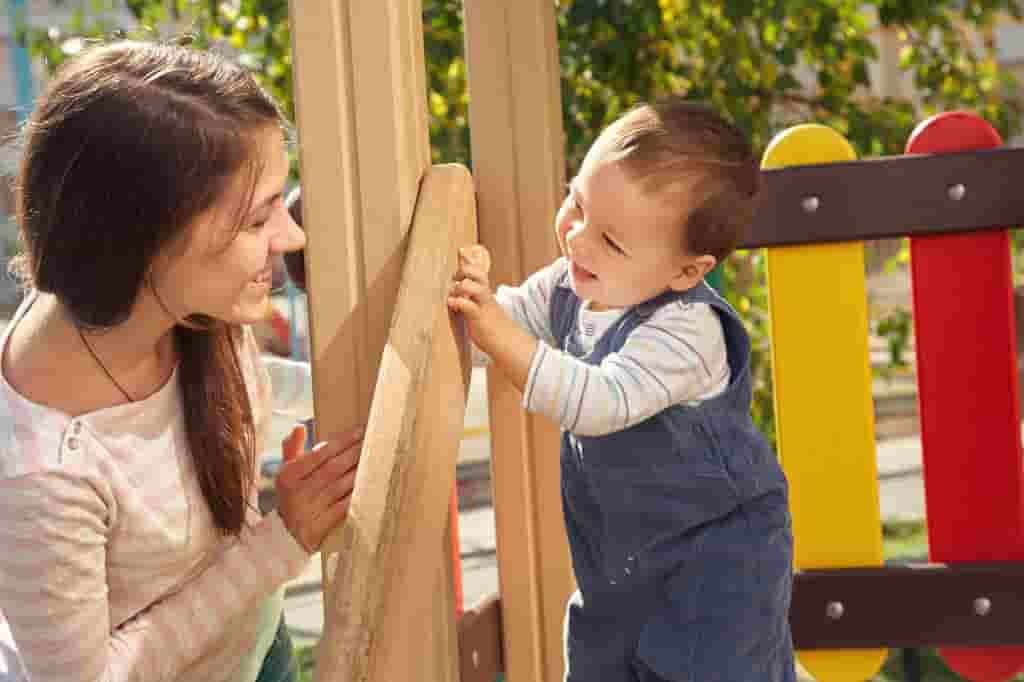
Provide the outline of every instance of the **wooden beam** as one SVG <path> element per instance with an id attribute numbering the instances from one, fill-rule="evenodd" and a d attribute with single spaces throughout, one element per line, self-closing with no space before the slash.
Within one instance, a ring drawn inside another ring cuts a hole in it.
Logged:
<path id="1" fill-rule="evenodd" d="M 471 142 L 478 201 L 481 242 L 491 250 L 495 284 L 519 284 L 531 273 L 553 261 L 559 255 L 552 224 L 564 189 L 564 156 L 554 4 L 548 0 L 517 0 L 513 2 L 466 1 L 464 11 L 470 98 Z M 514 605 L 503 612 L 505 659 L 508 682 L 557 682 L 563 678 L 562 626 L 566 601 L 572 589 L 572 574 L 562 518 L 557 428 L 545 418 L 525 415 L 520 406 L 521 395 L 493 369 L 488 375 L 488 383 L 500 590 L 503 604 Z"/>
<path id="2" fill-rule="evenodd" d="M 429 165 L 420 0 L 292 0 L 290 7 L 304 220 L 308 241 L 305 251 L 317 425 L 322 435 L 366 421 L 398 286 L 407 235 L 420 180 Z"/>
<path id="3" fill-rule="evenodd" d="M 763 197 L 747 235 L 740 241 L 743 248 L 869 240 L 908 236 L 923 236 L 1024 226 L 1024 202 L 1017 201 L 1017 180 L 1024 168 L 1024 148 L 1001 148 L 988 150 L 928 155 L 911 155 L 827 164 L 799 166 L 763 171 Z"/>
<path id="4" fill-rule="evenodd" d="M 440 571 L 435 557 L 446 556 L 445 530 L 469 383 L 470 360 L 462 326 L 447 313 L 446 296 L 457 262 L 457 249 L 475 242 L 475 211 L 470 174 L 462 166 L 437 166 L 424 179 L 392 325 L 380 369 L 349 520 L 342 529 L 335 573 L 336 582 L 318 655 L 319 680 L 339 682 L 427 679 L 438 682 L 457 679 L 457 659 L 450 571 Z M 436 593 L 449 593 L 439 607 Z"/>
<path id="5" fill-rule="evenodd" d="M 1024 610 L 1024 563 L 947 564 L 926 564 L 867 568 L 800 571 L 795 574 L 791 620 L 794 642 L 798 649 L 815 649 L 946 646 L 996 646 L 1024 644 L 1024 630 L 1020 625 L 1020 615 Z"/>
<path id="6" fill-rule="evenodd" d="M 290 0 L 305 227 L 308 239 L 305 258 L 310 314 L 310 328 L 317 435 L 321 437 L 367 421 L 405 257 L 406 242 L 421 179 L 429 166 L 421 0 Z M 394 453 L 384 453 L 382 462 L 367 465 L 370 442 L 384 443 L 395 423 L 371 422 L 349 525 L 333 534 L 322 548 L 325 603 L 325 634 L 318 657 L 320 680 L 409 679 L 379 671 L 403 670 L 398 651 L 387 647 L 408 644 L 410 651 L 420 651 L 420 669 L 436 670 L 438 680 L 450 679 L 455 669 L 450 526 L 441 522 L 443 540 L 429 524 L 414 544 L 425 552 L 415 558 L 420 577 L 410 577 L 403 568 L 370 581 L 366 599 L 410 597 L 403 615 L 386 599 L 370 622 L 356 623 L 363 610 L 345 611 L 353 596 L 351 583 L 338 590 L 335 573 L 364 576 L 376 558 L 350 548 L 367 526 L 405 532 L 405 520 L 384 520 L 376 503 L 385 491 L 373 490 Z M 457 447 L 446 443 L 450 418 L 461 420 L 460 399 L 438 395 L 439 386 L 464 389 L 452 360 L 433 356 L 423 392 L 434 401 L 420 410 L 441 432 L 416 431 L 414 443 L 425 439 L 430 451 L 453 457 Z M 437 511 L 422 496 L 433 487 L 408 491 L 388 508 L 423 505 L 428 518 Z M 437 328 L 427 327 L 427 339 L 450 339 L 446 316 L 438 316 Z M 393 539 L 375 537 L 359 550 L 381 542 L 387 556 Z M 368 652 L 359 646 L 367 636 L 378 645 Z M 446 513 L 451 482 L 438 508 Z M 360 649 L 368 658 L 354 662 L 350 653 Z M 363 677 L 349 677 L 343 672 L 356 666 Z M 409 633 L 409 622 L 420 625 L 419 632 Z M 432 414 L 441 405 L 448 406 L 445 414 Z M 429 626 L 422 625 L 426 613 L 432 614 Z M 394 591 L 382 596 L 379 590 L 389 587 Z M 443 342 L 430 352 L 442 353 Z"/>

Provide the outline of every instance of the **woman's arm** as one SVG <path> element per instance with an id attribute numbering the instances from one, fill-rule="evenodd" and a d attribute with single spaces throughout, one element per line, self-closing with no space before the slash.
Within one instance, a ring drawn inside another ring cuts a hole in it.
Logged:
<path id="1" fill-rule="evenodd" d="M 0 481 L 0 609 L 4 612 L 32 682 L 79 680 L 85 682 L 151 682 L 175 680 L 222 639 L 231 623 L 284 582 L 300 574 L 309 557 L 274 512 L 252 527 L 245 528 L 240 537 L 214 563 L 181 590 L 157 602 L 128 621 L 111 630 L 106 563 L 106 545 L 113 513 L 99 486 L 86 479 L 55 470 Z"/>

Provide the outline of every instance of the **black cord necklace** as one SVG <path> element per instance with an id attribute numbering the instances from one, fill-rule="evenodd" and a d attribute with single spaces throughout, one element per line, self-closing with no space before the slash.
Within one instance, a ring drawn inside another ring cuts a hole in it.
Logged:
<path id="1" fill-rule="evenodd" d="M 128 402 L 131 403 L 135 401 L 132 397 L 116 379 L 99 357 L 88 341 L 81 327 L 77 324 L 74 324 L 82 341 L 89 353 L 114 385 L 118 388 Z"/>

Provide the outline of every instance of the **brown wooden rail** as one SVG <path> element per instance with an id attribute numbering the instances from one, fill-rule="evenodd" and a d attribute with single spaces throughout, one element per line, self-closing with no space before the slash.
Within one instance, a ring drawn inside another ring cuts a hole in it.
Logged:
<path id="1" fill-rule="evenodd" d="M 930 155 L 908 155 L 849 162 L 799 166 L 764 171 L 762 199 L 750 229 L 741 242 L 743 248 L 882 239 L 1024 226 L 1024 148 L 1002 148 L 998 149 Z"/>

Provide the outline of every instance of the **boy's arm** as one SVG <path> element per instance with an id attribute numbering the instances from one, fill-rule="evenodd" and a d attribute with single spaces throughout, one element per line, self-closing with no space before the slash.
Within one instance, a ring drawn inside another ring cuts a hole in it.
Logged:
<path id="1" fill-rule="evenodd" d="M 492 362 L 520 392 L 524 391 L 534 356 L 538 348 L 545 345 L 528 333 L 499 307 L 495 304 L 493 319 L 483 325 L 480 333 L 474 336 L 474 345 L 478 346 Z"/>
<path id="2" fill-rule="evenodd" d="M 633 331 L 620 351 L 609 355 L 598 366 L 590 365 L 543 344 L 538 345 L 524 392 L 523 403 L 527 410 L 544 414 L 559 423 L 561 427 L 578 435 L 597 436 L 628 428 L 677 403 L 707 397 L 727 385 L 729 374 L 723 331 L 717 315 L 708 305 L 684 305 L 680 303 L 664 307 Z"/>
<path id="3" fill-rule="evenodd" d="M 563 258 L 548 266 L 535 273 L 519 286 L 499 286 L 492 299 L 516 325 L 530 337 L 552 345 L 557 345 L 550 330 L 549 315 L 550 292 L 567 269 Z M 469 271 L 474 273 L 482 286 L 489 285 L 487 278 L 489 259 L 482 247 L 475 247 L 466 258 L 466 264 L 460 270 L 460 276 Z M 487 350 L 476 343 L 474 337 L 472 360 L 474 366 L 485 366 L 492 360 Z M 514 353 L 525 342 L 524 338 L 514 332 L 509 332 L 508 339 Z M 470 333 L 474 332 L 475 322 L 470 319 Z"/>

